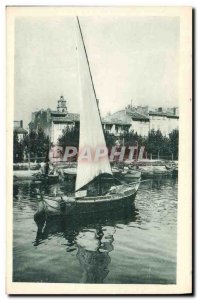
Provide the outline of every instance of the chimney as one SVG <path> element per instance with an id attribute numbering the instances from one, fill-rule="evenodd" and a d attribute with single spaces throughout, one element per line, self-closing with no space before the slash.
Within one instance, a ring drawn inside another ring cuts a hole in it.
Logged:
<path id="1" fill-rule="evenodd" d="M 20 128 L 23 128 L 23 120 L 20 120 Z"/>

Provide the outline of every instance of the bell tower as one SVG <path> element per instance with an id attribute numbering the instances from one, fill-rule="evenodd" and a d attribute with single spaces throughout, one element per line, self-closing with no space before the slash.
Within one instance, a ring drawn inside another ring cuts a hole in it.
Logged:
<path id="1" fill-rule="evenodd" d="M 62 95 L 61 95 L 58 101 L 57 110 L 59 112 L 67 113 L 67 110 L 66 101 Z"/>

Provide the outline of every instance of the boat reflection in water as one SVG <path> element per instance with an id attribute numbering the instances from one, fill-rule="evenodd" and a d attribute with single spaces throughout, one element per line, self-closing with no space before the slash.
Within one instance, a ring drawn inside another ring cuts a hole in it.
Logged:
<path id="1" fill-rule="evenodd" d="M 98 227 L 94 232 L 84 234 L 83 232 L 79 235 L 76 242 L 78 248 L 77 257 L 81 266 L 83 270 L 83 273 L 81 281 L 83 283 L 103 283 L 103 281 L 109 273 L 108 266 L 111 260 L 109 253 L 113 250 L 113 232 L 105 237 L 105 232 L 103 232 L 102 227 Z"/>
<path id="2" fill-rule="evenodd" d="M 49 236 L 57 235 L 62 233 L 69 246 L 66 250 L 68 251 L 76 251 L 76 257 L 78 260 L 82 270 L 82 276 L 80 282 L 83 283 L 103 283 L 109 272 L 108 266 L 111 262 L 110 252 L 114 250 L 113 242 L 117 224 L 128 224 L 136 220 L 138 212 L 133 204 L 120 211 L 112 211 L 111 213 L 99 214 L 93 214 L 84 216 L 72 217 L 55 217 L 50 216 L 50 218 L 35 220 L 38 228 L 36 238 L 33 245 L 38 247 L 46 238 L 47 240 Z"/>

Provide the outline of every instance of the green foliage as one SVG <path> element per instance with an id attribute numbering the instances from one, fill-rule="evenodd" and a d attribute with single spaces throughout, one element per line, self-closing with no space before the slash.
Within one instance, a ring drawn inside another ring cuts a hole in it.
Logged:
<path id="1" fill-rule="evenodd" d="M 22 142 L 19 142 L 18 136 L 16 132 L 14 130 L 13 139 L 13 162 L 15 163 L 22 162 L 23 160 L 23 146 Z"/>
<path id="2" fill-rule="evenodd" d="M 30 157 L 35 159 L 38 157 L 46 157 L 47 154 L 49 150 L 50 142 L 49 137 L 45 135 L 45 134 L 42 128 L 41 128 L 37 130 L 39 131 L 38 132 L 31 130 L 28 135 L 26 135 L 23 141 L 23 145 L 25 152 L 28 156 L 29 153 Z"/>
<path id="3" fill-rule="evenodd" d="M 133 131 L 123 133 L 120 137 L 120 138 L 122 142 L 125 146 L 132 146 L 136 145 L 137 142 L 139 144 L 137 145 L 141 145 L 145 144 L 145 138 L 140 135 L 137 134 L 137 132 L 135 132 L 132 130 Z"/>
<path id="4" fill-rule="evenodd" d="M 163 136 L 161 132 L 159 130 L 157 131 L 152 130 L 149 134 L 148 137 L 145 142 L 145 147 L 148 154 L 148 158 L 150 158 L 151 153 L 152 154 L 152 158 L 157 158 L 158 156 L 163 159 L 171 159 L 173 156 L 173 159 L 178 159 L 178 138 L 179 134 L 178 130 L 173 130 L 173 132 L 168 136 L 170 137 Z"/>
<path id="5" fill-rule="evenodd" d="M 73 146 L 78 148 L 79 146 L 79 127 L 75 126 L 76 127 L 71 127 L 67 126 L 62 132 L 62 136 L 60 137 L 59 137 L 58 141 L 59 145 L 63 147 L 64 149 L 67 146 Z"/>
<path id="6" fill-rule="evenodd" d="M 173 158 L 176 160 L 178 160 L 178 156 L 179 140 L 179 131 L 177 130 L 173 130 L 169 135 L 169 140 L 170 150 L 173 154 Z"/>
<path id="7" fill-rule="evenodd" d="M 23 141 L 23 145 L 24 147 L 25 153 L 30 155 L 30 157 L 31 157 L 35 156 L 36 152 L 36 138 L 37 136 L 36 131 L 32 130 L 31 130 L 29 134 L 26 135 Z"/>
<path id="8" fill-rule="evenodd" d="M 104 134 L 106 142 L 107 148 L 111 148 L 114 144 L 115 146 L 115 143 L 117 139 L 115 135 L 108 132 L 109 131 L 104 131 Z"/>
<path id="9" fill-rule="evenodd" d="M 113 147 L 118 139 L 120 140 L 121 144 L 127 147 L 134 146 L 138 143 L 139 149 L 141 146 L 145 146 L 145 152 L 147 152 L 147 157 L 150 158 L 152 153 L 152 158 L 155 159 L 159 156 L 162 159 L 171 159 L 172 156 L 174 160 L 178 160 L 178 152 L 179 132 L 178 130 L 174 130 L 170 133 L 168 137 L 162 135 L 162 134 L 159 130 L 157 131 L 152 130 L 147 137 L 143 137 L 139 135 L 133 131 L 128 132 L 124 132 L 119 138 L 113 134 L 106 131 L 104 133 L 107 146 L 109 150 Z M 13 139 L 13 156 L 14 162 L 22 162 L 23 160 L 24 153 L 35 159 L 41 157 L 45 157 L 48 153 L 50 145 L 50 141 L 48 136 L 46 136 L 42 128 L 37 131 L 31 130 L 28 135 L 26 135 L 23 141 L 19 142 L 16 132 L 14 132 Z M 68 127 L 63 130 L 62 135 L 59 139 L 59 145 L 64 147 L 69 146 L 79 147 L 79 127 Z"/>
<path id="10" fill-rule="evenodd" d="M 151 130 L 148 137 L 143 137 L 135 132 L 133 131 L 128 132 L 124 132 L 120 137 L 118 137 L 106 131 L 104 133 L 107 146 L 109 150 L 114 146 L 117 140 L 119 140 L 121 144 L 126 146 L 126 148 L 130 146 L 134 146 L 138 144 L 139 150 L 141 146 L 145 146 L 145 153 L 147 152 L 147 156 L 149 159 L 152 156 L 153 159 L 157 159 L 158 157 L 162 159 L 170 159 L 173 157 L 176 161 L 178 158 L 178 146 L 179 134 L 178 130 L 174 130 L 170 133 L 168 137 L 162 135 L 161 131 L 157 131 Z M 74 146 L 78 148 L 79 144 L 79 128 L 74 127 L 72 128 L 67 127 L 63 131 L 62 135 L 59 139 L 59 144 L 65 148 L 67 146 Z M 144 157 L 146 156 L 144 153 Z"/>
<path id="11" fill-rule="evenodd" d="M 164 154 L 164 137 L 161 132 L 161 131 L 158 130 L 158 131 L 151 130 L 149 133 L 148 137 L 147 137 L 145 145 L 147 153 L 150 155 L 148 156 L 152 155 L 152 158 L 156 158 L 161 155 Z"/>
<path id="12" fill-rule="evenodd" d="M 37 143 L 36 152 L 36 156 L 38 157 L 42 157 L 46 156 L 46 154 L 49 150 L 50 140 L 48 136 L 46 136 L 42 128 L 41 127 L 38 131 L 36 138 L 36 145 Z"/>

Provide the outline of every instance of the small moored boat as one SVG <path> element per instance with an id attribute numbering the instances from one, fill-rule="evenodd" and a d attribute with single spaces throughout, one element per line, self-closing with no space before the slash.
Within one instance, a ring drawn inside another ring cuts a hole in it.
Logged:
<path id="1" fill-rule="evenodd" d="M 44 196 L 40 195 L 40 199 L 38 199 L 38 213 L 44 212 L 48 215 L 73 215 L 94 213 L 98 212 L 110 211 L 116 209 L 121 209 L 133 202 L 135 199 L 136 194 L 140 184 L 139 180 L 138 182 L 134 183 L 130 185 L 120 185 L 112 187 L 105 195 L 91 196 L 83 196 L 78 198 L 74 197 L 69 197 L 65 195 L 55 197 L 53 196 Z"/>
<path id="2" fill-rule="evenodd" d="M 178 174 L 178 162 L 176 161 L 168 163 L 165 165 L 165 166 L 168 171 L 171 171 L 173 176 L 177 176 Z"/>

